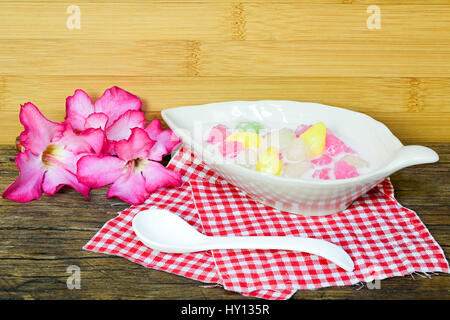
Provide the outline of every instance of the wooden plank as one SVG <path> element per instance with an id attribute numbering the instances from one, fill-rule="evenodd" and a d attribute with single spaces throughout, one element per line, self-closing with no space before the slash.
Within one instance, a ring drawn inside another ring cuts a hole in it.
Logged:
<path id="1" fill-rule="evenodd" d="M 200 43 L 199 52 L 199 75 L 204 76 L 296 76 L 319 76 L 336 77 L 343 76 L 366 77 L 447 77 L 450 71 L 450 46 L 443 46 L 439 44 L 419 44 L 409 45 L 396 42 L 338 41 L 299 41 L 204 41 Z"/>
<path id="2" fill-rule="evenodd" d="M 450 48 L 439 44 L 416 44 L 412 45 L 381 42 L 381 43 L 325 41 L 166 41 L 137 41 L 69 40 L 0 40 L 0 75 L 68 75 L 115 75 L 178 76 L 182 75 L 201 76 L 317 76 L 338 77 L 342 76 L 365 77 L 445 77 L 450 73 Z"/>
<path id="3" fill-rule="evenodd" d="M 106 187 L 91 191 L 91 201 L 87 201 L 79 194 L 69 188 L 63 188 L 55 197 L 44 196 L 40 199 L 26 204 L 16 203 L 0 198 L 0 299 L 203 299 L 241 299 L 241 295 L 219 288 L 205 288 L 202 283 L 163 272 L 149 269 L 121 258 L 84 251 L 80 249 L 108 219 L 115 217 L 117 211 L 127 208 L 127 204 L 117 199 L 106 199 Z M 450 146 L 446 143 L 429 145 L 438 152 L 441 158 L 437 163 L 406 168 L 396 173 L 391 177 L 395 190 L 396 197 L 403 205 L 416 211 L 435 239 L 443 248 L 447 258 L 450 241 L 448 229 L 450 217 L 448 213 L 450 187 L 448 171 L 450 164 Z M 447 295 L 450 282 L 450 276 L 437 273 L 431 275 L 431 279 L 418 275 L 392 278 L 381 281 L 381 290 L 372 290 L 358 286 L 336 287 L 299 291 L 292 299 L 441 299 Z M 4 190 L 17 176 L 17 169 L 13 160 L 16 153 L 15 148 L 0 146 L 0 189 Z M 78 265 L 81 270 L 81 290 L 67 290 L 66 282 L 69 275 L 66 271 L 69 265 Z"/>
<path id="4" fill-rule="evenodd" d="M 343 107 L 362 112 L 388 112 L 450 113 L 450 78 L 382 78 L 332 77 L 328 78 L 316 77 L 215 77 L 208 78 L 184 77 L 158 77 L 82 76 L 2 76 L 0 80 L 0 93 L 3 97 L 4 110 L 16 110 L 20 104 L 31 100 L 46 112 L 56 109 L 55 115 L 61 114 L 60 106 L 73 91 L 78 88 L 84 89 L 94 99 L 99 98 L 105 89 L 114 85 L 120 86 L 140 96 L 143 101 L 146 111 L 159 111 L 168 107 L 203 104 L 211 102 L 238 100 L 285 100 L 308 101 Z"/>
<path id="5" fill-rule="evenodd" d="M 186 75 L 187 51 L 187 41 L 135 41 L 125 42 L 121 41 L 85 40 L 18 40 L 14 41 L 0 40 L 0 74 L 33 75 L 58 74 L 83 75 L 124 75 L 128 74 L 141 75 L 163 75 L 182 76 Z"/>
<path id="6" fill-rule="evenodd" d="M 201 78 L 189 77 L 101 77 L 61 76 L 8 76 L 0 78 L 0 109 L 2 114 L 0 125 L 3 129 L 0 133 L 0 143 L 13 143 L 22 128 L 18 120 L 19 105 L 29 101 L 37 105 L 47 117 L 56 121 L 63 121 L 65 113 L 65 99 L 77 88 L 85 89 L 95 101 L 106 88 L 117 85 L 139 96 L 142 100 L 148 119 L 158 115 L 161 110 L 168 107 L 195 105 L 221 101 L 246 100 L 287 100 L 316 102 L 366 113 L 387 124 L 402 141 L 410 142 L 439 141 L 444 142 L 450 139 L 448 128 L 450 120 L 450 78 L 328 78 L 312 77 L 306 78 L 234 77 Z"/>
<path id="7" fill-rule="evenodd" d="M 70 14 L 66 13 L 67 3 L 26 2 L 10 3 L 0 3 L 0 39 L 103 39 L 131 41 L 136 39 L 161 40 L 181 39 L 188 40 L 233 40 L 233 28 L 242 28 L 242 40 L 362 40 L 394 40 L 402 42 L 434 42 L 439 41 L 449 44 L 448 30 L 450 26 L 450 5 L 382 5 L 380 9 L 382 13 L 382 26 L 380 30 L 369 30 L 365 24 L 368 17 L 367 5 L 359 4 L 275 3 L 185 3 L 168 3 L 154 2 L 84 3 L 79 6 L 81 14 L 81 30 L 69 30 L 65 25 Z"/>
<path id="8" fill-rule="evenodd" d="M 431 6 L 425 5 L 380 5 L 381 27 L 378 31 L 368 29 L 366 21 L 371 14 L 367 12 L 367 5 L 332 5 L 296 3 L 276 3 L 272 4 L 260 3 L 244 3 L 243 7 L 245 18 L 246 35 L 245 39 L 250 40 L 340 40 L 353 41 L 364 40 L 369 42 L 386 40 L 404 43 L 442 42 L 446 47 L 450 46 L 449 30 L 450 26 L 450 5 Z"/>
<path id="9" fill-rule="evenodd" d="M 5 260 L 0 260 L 0 270 L 4 273 L 0 282 L 0 299 L 7 299 L 128 299 L 199 299 L 203 300 L 214 299 L 250 299 L 237 293 L 225 290 L 219 286 L 215 287 L 168 273 L 145 268 L 121 258 L 106 256 L 92 257 L 90 252 L 80 253 L 79 248 L 74 248 L 73 258 L 53 260 L 29 260 L 25 259 Z M 354 299 L 443 299 L 447 294 L 447 289 L 450 284 L 450 277 L 444 274 L 437 273 L 427 276 L 419 275 L 391 278 L 380 281 L 380 290 L 371 290 L 366 286 L 353 286 L 325 288 L 317 290 L 302 290 L 297 292 L 292 299 Z M 69 265 L 76 265 L 80 267 L 81 273 L 81 290 L 68 290 L 66 282 L 69 275 L 66 271 Z"/>
<path id="10" fill-rule="evenodd" d="M 0 3 L 0 39 L 83 39 L 122 40 L 125 44 L 132 40 L 211 39 L 231 39 L 230 4 L 184 3 L 149 3 L 145 2 L 137 3 L 133 2 L 117 3 L 85 3 L 77 5 L 80 11 L 80 29 L 69 30 L 67 26 L 67 19 L 74 13 L 66 13 L 67 8 L 70 4 L 63 2 L 49 3 L 41 2 L 23 3 Z"/>
<path id="11" fill-rule="evenodd" d="M 421 144 L 434 141 L 439 142 L 445 142 L 449 141 L 449 128 L 450 118 L 448 114 L 439 114 L 427 115 L 416 113 L 391 114 L 382 113 L 372 116 L 377 120 L 382 122 L 389 127 L 392 132 L 405 144 Z"/>
<path id="12" fill-rule="evenodd" d="M 311 4 L 311 0 L 254 0 L 239 2 L 235 0 L 190 0 L 192 1 L 174 0 L 167 1 L 161 0 L 133 0 L 133 3 L 175 3 L 179 4 L 192 3 L 271 3 L 302 3 Z M 387 4 L 406 5 L 410 4 L 429 5 L 427 6 L 435 5 L 448 4 L 448 0 L 377 0 L 376 4 Z M 354 5 L 363 4 L 372 5 L 374 4 L 374 0 L 314 0 L 314 4 L 333 4 Z M 126 3 L 130 3 L 130 0 L 77 0 L 76 3 Z M 23 1 L 19 0 L 13 2 L 20 3 L 44 3 L 49 4 L 62 2 L 59 0 L 29 0 Z M 0 0 L 0 4 L 2 2 L 8 3 L 12 0 Z M 69 0 L 66 5 L 73 4 Z"/>

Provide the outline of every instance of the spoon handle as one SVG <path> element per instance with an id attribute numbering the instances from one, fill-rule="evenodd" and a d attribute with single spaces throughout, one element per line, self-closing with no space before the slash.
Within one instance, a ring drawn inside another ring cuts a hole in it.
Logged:
<path id="1" fill-rule="evenodd" d="M 267 249 L 288 250 L 304 252 L 317 255 L 327 259 L 333 262 L 348 272 L 354 270 L 354 263 L 350 257 L 341 247 L 324 240 L 310 238 L 292 237 L 281 237 L 275 236 L 271 237 L 261 236 L 255 236 L 251 237 L 207 237 L 208 239 L 204 246 L 206 250 L 215 249 Z"/>

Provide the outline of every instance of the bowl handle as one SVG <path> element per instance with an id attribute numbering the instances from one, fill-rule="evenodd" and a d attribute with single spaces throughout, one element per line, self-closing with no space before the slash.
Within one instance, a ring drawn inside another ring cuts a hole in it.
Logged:
<path id="1" fill-rule="evenodd" d="M 438 161 L 439 157 L 437 153 L 433 150 L 427 147 L 418 145 L 407 145 L 409 146 L 404 146 L 398 150 L 392 161 L 389 163 L 388 168 L 389 171 L 393 172 L 406 167 L 420 164 L 433 163 Z"/>

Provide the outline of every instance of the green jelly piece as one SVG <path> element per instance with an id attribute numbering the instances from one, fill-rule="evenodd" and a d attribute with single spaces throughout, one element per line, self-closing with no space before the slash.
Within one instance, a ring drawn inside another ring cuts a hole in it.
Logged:
<path id="1" fill-rule="evenodd" d="M 240 122 L 236 127 L 237 130 L 241 132 L 252 132 L 258 134 L 259 134 L 259 132 L 265 128 L 261 123 L 253 121 L 242 121 L 244 122 Z"/>

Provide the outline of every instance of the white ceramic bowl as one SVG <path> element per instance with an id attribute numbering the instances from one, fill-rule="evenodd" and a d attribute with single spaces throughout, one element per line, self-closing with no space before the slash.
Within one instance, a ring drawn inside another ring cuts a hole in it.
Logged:
<path id="1" fill-rule="evenodd" d="M 340 108 L 313 103 L 306 103 L 290 101 L 265 101 L 238 101 L 217 103 L 195 106 L 172 108 L 162 110 L 162 116 L 168 125 L 197 156 L 201 157 L 206 164 L 229 182 L 245 192 L 249 196 L 257 201 L 280 210 L 308 216 L 326 215 L 336 213 L 348 207 L 356 198 L 365 193 L 391 174 L 405 167 L 420 164 L 436 162 L 439 158 L 436 152 L 427 147 L 414 145 L 404 146 L 390 131 L 385 125 L 364 114 Z M 354 137 L 369 145 L 371 154 L 378 166 L 366 174 L 353 178 L 337 180 L 303 180 L 276 176 L 251 170 L 238 165 L 224 162 L 222 158 L 203 148 L 203 134 L 196 134 L 196 131 L 203 131 L 206 124 L 233 122 L 242 120 L 253 120 L 262 122 L 281 123 L 293 128 L 302 123 L 314 123 L 322 120 L 337 136 Z"/>

